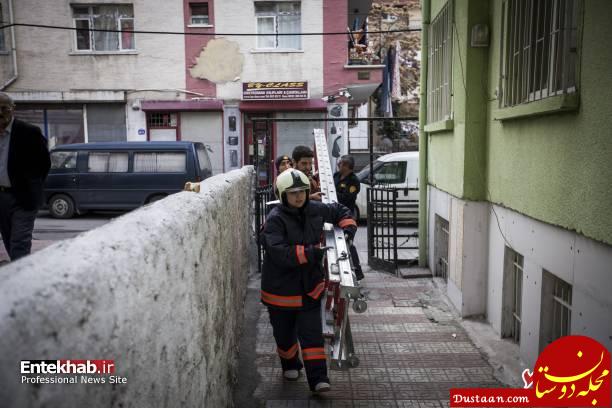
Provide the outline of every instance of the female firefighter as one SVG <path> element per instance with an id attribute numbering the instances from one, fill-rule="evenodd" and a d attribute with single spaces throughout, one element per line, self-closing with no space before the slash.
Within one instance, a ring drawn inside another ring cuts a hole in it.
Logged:
<path id="1" fill-rule="evenodd" d="M 318 393 L 330 390 L 330 382 L 328 378 L 321 317 L 321 297 L 325 289 L 324 272 L 321 263 L 327 249 L 319 247 L 325 222 L 336 224 L 352 238 L 356 230 L 356 224 L 347 208 L 338 203 L 328 204 L 309 200 L 310 184 L 307 175 L 297 170 L 287 170 L 278 176 L 276 183 L 282 204 L 273 209 L 268 216 L 263 230 L 262 237 L 266 252 L 263 265 L 261 288 L 261 300 L 268 308 L 271 323 L 285 379 L 293 382 L 299 378 L 301 368 L 305 368 L 307 379 L 311 391 Z M 299 359 L 300 349 L 303 362 Z"/>

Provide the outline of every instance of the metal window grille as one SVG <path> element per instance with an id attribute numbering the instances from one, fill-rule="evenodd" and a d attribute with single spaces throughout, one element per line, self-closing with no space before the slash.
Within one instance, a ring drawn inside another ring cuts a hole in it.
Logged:
<path id="1" fill-rule="evenodd" d="M 449 264 L 448 257 L 449 249 L 448 251 L 449 241 L 449 222 L 436 214 L 435 219 L 435 238 L 434 254 L 436 261 L 434 275 L 442 277 L 446 281 L 448 280 Z"/>
<path id="2" fill-rule="evenodd" d="M 546 270 L 543 270 L 542 279 L 542 294 L 540 324 L 540 350 L 542 350 L 549 344 L 559 338 L 570 334 L 571 326 L 572 292 L 572 285 L 559 278 Z"/>
<path id="3" fill-rule="evenodd" d="M 147 115 L 148 124 L 149 128 L 177 128 L 177 113 L 166 113 L 154 112 Z"/>
<path id="4" fill-rule="evenodd" d="M 520 343 L 521 327 L 521 312 L 522 292 L 523 270 L 523 256 L 513 251 L 512 270 L 512 280 L 513 284 L 512 291 L 512 327 L 511 336 L 515 342 Z"/>
<path id="5" fill-rule="evenodd" d="M 502 12 L 502 28 L 500 62 L 500 86 L 501 94 L 499 100 L 500 107 L 508 107 L 531 102 L 553 96 L 576 91 L 577 35 L 577 11 L 579 0 L 504 0 Z"/>
<path id="6" fill-rule="evenodd" d="M 430 38 L 427 86 L 428 91 L 427 102 L 427 122 L 431 123 L 451 118 L 451 100 L 452 92 L 451 85 L 452 73 L 451 69 L 452 65 L 452 2 L 449 0 L 432 22 L 429 28 L 429 40 Z"/>
<path id="7" fill-rule="evenodd" d="M 571 319 L 572 287 L 567 282 L 555 277 L 553 295 L 553 312 L 552 321 L 553 325 L 552 332 L 552 338 L 557 339 L 570 333 Z"/>

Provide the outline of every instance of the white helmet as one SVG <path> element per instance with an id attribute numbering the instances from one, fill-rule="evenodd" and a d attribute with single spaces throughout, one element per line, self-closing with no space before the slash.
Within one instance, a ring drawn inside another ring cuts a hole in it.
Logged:
<path id="1" fill-rule="evenodd" d="M 276 178 L 276 187 L 279 197 L 284 205 L 288 205 L 286 198 L 286 193 L 305 190 L 306 192 L 306 200 L 308 200 L 310 189 L 310 183 L 308 177 L 301 171 L 293 169 L 287 169 Z"/>

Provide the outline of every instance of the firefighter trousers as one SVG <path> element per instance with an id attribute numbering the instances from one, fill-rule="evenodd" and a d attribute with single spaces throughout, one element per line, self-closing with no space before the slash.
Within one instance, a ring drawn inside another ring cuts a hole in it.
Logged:
<path id="1" fill-rule="evenodd" d="M 322 330 L 321 315 L 321 308 L 320 303 L 316 307 L 306 310 L 283 310 L 268 308 L 271 323 L 283 371 L 290 370 L 299 370 L 304 366 L 308 382 L 312 391 L 318 382 L 329 382 Z M 299 354 L 300 347 L 303 363 L 300 361 Z"/>

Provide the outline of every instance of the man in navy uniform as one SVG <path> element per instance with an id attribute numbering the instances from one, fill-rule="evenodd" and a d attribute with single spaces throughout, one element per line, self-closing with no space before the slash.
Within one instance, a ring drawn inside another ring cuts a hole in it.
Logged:
<path id="1" fill-rule="evenodd" d="M 338 202 L 348 208 L 356 219 L 356 202 L 357 196 L 360 190 L 360 181 L 354 173 L 354 158 L 349 155 L 343 155 L 338 162 L 338 170 L 334 175 L 334 180 Z M 356 276 L 359 281 L 364 277 L 360 264 L 358 253 L 352 242 L 348 242 Z"/>

